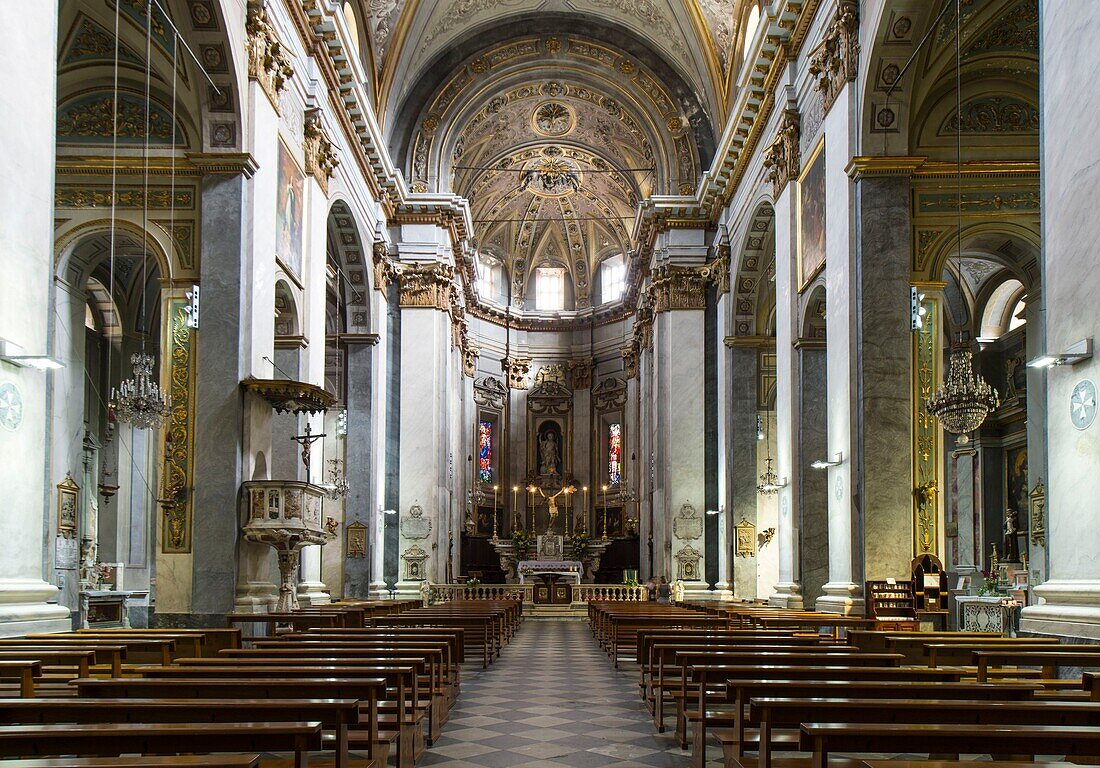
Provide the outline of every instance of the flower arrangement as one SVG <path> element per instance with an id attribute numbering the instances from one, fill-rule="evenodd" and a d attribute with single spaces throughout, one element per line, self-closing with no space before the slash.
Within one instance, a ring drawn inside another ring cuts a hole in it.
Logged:
<path id="1" fill-rule="evenodd" d="M 532 533 L 524 529 L 518 527 L 513 529 L 512 534 L 512 545 L 516 555 L 517 560 L 522 560 L 527 559 L 528 554 L 533 542 L 534 537 Z"/>
<path id="2" fill-rule="evenodd" d="M 111 567 L 107 563 L 97 562 L 93 568 L 93 583 L 96 588 L 98 588 L 111 577 L 112 571 Z"/>
<path id="3" fill-rule="evenodd" d="M 573 559 L 582 562 L 587 554 L 588 548 L 591 538 L 585 528 L 581 527 L 574 530 L 569 537 L 570 541 L 570 551 Z"/>
<path id="4" fill-rule="evenodd" d="M 998 580 L 996 575 L 988 571 L 982 570 L 983 581 L 978 590 L 978 596 L 990 596 L 998 594 Z"/>
<path id="5" fill-rule="evenodd" d="M 638 579 L 632 577 L 624 580 L 624 585 L 630 587 L 636 587 L 640 586 Z"/>
<path id="6" fill-rule="evenodd" d="M 473 577 L 471 577 L 466 579 L 465 585 L 466 587 L 473 588 L 480 587 L 481 583 L 480 579 Z"/>

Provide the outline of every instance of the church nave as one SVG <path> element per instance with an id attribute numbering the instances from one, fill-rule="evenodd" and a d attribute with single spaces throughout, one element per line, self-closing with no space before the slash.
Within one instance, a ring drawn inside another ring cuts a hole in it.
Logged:
<path id="1" fill-rule="evenodd" d="M 466 665 L 459 701 L 438 742 L 423 756 L 422 765 L 452 768 L 621 768 L 645 766 L 687 768 L 690 753 L 679 751 L 669 733 L 657 734 L 637 695 L 637 670 L 631 663 L 616 672 L 593 638 L 585 622 L 527 620 L 497 662 L 484 670 Z"/>

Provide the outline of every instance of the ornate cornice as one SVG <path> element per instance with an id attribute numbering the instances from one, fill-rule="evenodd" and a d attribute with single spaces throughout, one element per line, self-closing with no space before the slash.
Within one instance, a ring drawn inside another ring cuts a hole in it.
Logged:
<path id="1" fill-rule="evenodd" d="M 775 337 L 771 336 L 726 336 L 723 341 L 726 347 L 733 349 L 775 349 L 776 341 Z"/>
<path id="2" fill-rule="evenodd" d="M 254 5 L 248 8 L 246 23 L 246 47 L 249 79 L 257 82 L 268 97 L 275 111 L 279 112 L 279 95 L 294 72 L 283 50 L 283 46 L 279 39 L 262 6 Z"/>
<path id="3" fill-rule="evenodd" d="M 151 157 L 144 161 L 140 156 L 119 156 L 113 163 L 109 156 L 82 155 L 58 155 L 55 165 L 57 175 L 94 176 L 108 176 L 114 173 L 120 176 L 141 176 L 147 173 L 151 176 L 197 177 L 206 174 L 242 174 L 250 178 L 259 167 L 254 157 L 248 153 L 232 153 L 228 152 L 202 153 L 188 153 L 183 157 Z"/>
<path id="4" fill-rule="evenodd" d="M 822 95 L 823 112 L 827 114 L 843 87 L 855 79 L 857 73 L 859 48 L 858 35 L 858 4 L 856 0 L 839 0 L 833 19 L 825 31 L 822 42 L 810 53 L 809 74 L 816 79 L 815 87 Z"/>
<path id="5" fill-rule="evenodd" d="M 964 179 L 1004 178 L 1031 179 L 1038 180 L 1040 173 L 1039 163 L 1035 161 L 985 160 L 963 163 L 961 168 L 955 163 L 929 160 L 924 156 L 854 156 L 845 169 L 848 176 L 854 180 L 899 176 L 930 180 L 955 178 L 960 171 Z"/>
<path id="6" fill-rule="evenodd" d="M 908 156 L 888 156 L 878 157 L 856 156 L 851 159 L 845 170 L 849 177 L 854 180 L 865 178 L 899 176 L 912 176 L 927 159 L 926 157 Z"/>
<path id="7" fill-rule="evenodd" d="M 400 286 L 400 307 L 405 308 L 428 308 L 450 312 L 452 307 L 451 295 L 454 288 L 454 268 L 446 264 L 435 262 L 421 264 L 412 264 L 402 265 L 398 274 Z"/>
<path id="8" fill-rule="evenodd" d="M 328 191 L 328 180 L 333 176 L 335 169 L 339 164 L 334 148 L 323 126 L 320 109 L 311 109 L 306 111 L 304 125 L 304 142 L 305 172 L 313 176 L 317 181 L 326 196 Z"/>
<path id="9" fill-rule="evenodd" d="M 290 412 L 299 413 L 318 413 L 332 407 L 336 401 L 335 396 L 318 385 L 286 379 L 263 379 L 247 378 L 240 383 L 243 388 L 258 395 L 269 403 L 274 410 L 280 413 Z"/>
<path id="10" fill-rule="evenodd" d="M 800 148 L 800 117 L 797 110 L 788 109 L 784 111 L 776 137 L 764 151 L 763 158 L 766 171 L 765 178 L 772 186 L 774 200 L 778 198 L 789 181 L 798 177 L 801 165 Z"/>

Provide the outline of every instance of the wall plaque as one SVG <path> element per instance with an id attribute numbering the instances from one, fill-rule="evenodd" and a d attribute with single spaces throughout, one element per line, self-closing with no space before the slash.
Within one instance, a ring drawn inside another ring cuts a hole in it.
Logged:
<path id="1" fill-rule="evenodd" d="M 703 534 L 703 520 L 698 515 L 697 511 L 691 503 L 684 503 L 681 508 L 680 515 L 673 520 L 673 531 L 676 538 L 684 540 L 693 540 L 701 538 Z"/>
<path id="2" fill-rule="evenodd" d="M 424 513 L 422 507 L 418 505 L 413 505 L 410 509 L 409 514 L 401 521 L 401 534 L 405 539 L 419 540 L 428 538 L 430 534 L 432 525 L 430 520 L 424 517 Z"/>

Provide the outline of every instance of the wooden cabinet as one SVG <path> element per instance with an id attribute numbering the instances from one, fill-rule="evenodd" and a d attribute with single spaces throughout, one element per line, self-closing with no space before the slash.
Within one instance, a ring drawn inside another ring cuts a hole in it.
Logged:
<path id="1" fill-rule="evenodd" d="M 865 587 L 866 615 L 877 621 L 876 629 L 899 631 L 917 628 L 915 601 L 912 581 L 867 581 Z"/>

